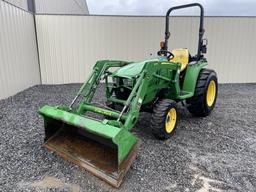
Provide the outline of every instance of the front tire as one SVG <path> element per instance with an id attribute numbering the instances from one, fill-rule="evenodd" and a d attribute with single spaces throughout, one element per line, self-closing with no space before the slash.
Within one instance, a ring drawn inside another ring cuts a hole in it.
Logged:
<path id="1" fill-rule="evenodd" d="M 173 135 L 175 128 L 176 130 L 178 116 L 177 115 L 177 106 L 176 102 L 168 99 L 164 99 L 162 100 L 158 100 L 153 109 L 153 112 L 151 120 L 151 129 L 154 136 L 159 139 L 164 140 L 168 139 L 169 138 Z"/>
<path id="2" fill-rule="evenodd" d="M 195 90 L 194 96 L 191 98 L 186 100 L 188 106 L 187 108 L 189 112 L 196 116 L 203 117 L 208 116 L 212 111 L 214 109 L 217 97 L 218 89 L 218 84 L 216 72 L 212 70 L 206 69 L 202 69 L 200 73 L 199 74 Z"/>

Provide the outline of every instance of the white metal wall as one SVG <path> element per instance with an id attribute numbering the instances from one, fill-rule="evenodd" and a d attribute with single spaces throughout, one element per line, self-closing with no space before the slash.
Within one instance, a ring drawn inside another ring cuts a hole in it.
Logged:
<path id="1" fill-rule="evenodd" d="M 1 26 L 0 35 L 0 99 L 5 98 L 36 84 L 40 84 L 40 79 L 38 59 L 35 37 L 35 32 L 34 27 L 33 16 L 29 13 L 26 12 L 7 3 L 0 0 L 0 28 Z"/>
<path id="2" fill-rule="evenodd" d="M 35 0 L 36 12 L 37 13 L 57 14 L 89 14 L 88 8 L 87 5 L 86 0 Z"/>
<path id="3" fill-rule="evenodd" d="M 4 0 L 12 4 L 17 6 L 26 10 L 28 10 L 28 5 L 27 0 Z"/>
<path id="4" fill-rule="evenodd" d="M 79 82 L 84 81 L 95 62 L 100 59 L 115 59 L 138 60 L 149 58 L 151 53 L 155 54 L 159 47 L 159 41 L 163 40 L 164 28 L 164 17 L 147 17 L 81 16 L 63 16 L 37 15 L 36 17 L 42 80 L 43 84 L 55 84 Z M 218 73 L 220 83 L 235 83 L 256 82 L 256 66 L 255 62 L 256 56 L 255 52 L 256 48 L 256 17 L 207 17 L 205 22 L 206 36 L 209 42 L 207 56 L 209 63 L 209 67 L 215 69 Z M 194 54 L 197 45 L 198 33 L 198 17 L 175 17 L 171 23 L 172 38 L 169 43 L 169 47 L 185 47 L 190 48 Z"/>

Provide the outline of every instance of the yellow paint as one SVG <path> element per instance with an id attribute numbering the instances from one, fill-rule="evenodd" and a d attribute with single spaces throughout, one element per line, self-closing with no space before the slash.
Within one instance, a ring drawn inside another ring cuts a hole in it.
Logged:
<path id="1" fill-rule="evenodd" d="M 177 119 L 177 113 L 175 108 L 171 108 L 167 114 L 165 125 L 165 128 L 167 133 L 171 133 L 175 127 Z"/>
<path id="2" fill-rule="evenodd" d="M 207 91 L 206 99 L 207 103 L 207 104 L 210 108 L 214 103 L 216 95 L 216 84 L 214 80 L 211 80 L 208 86 Z"/>
<path id="3" fill-rule="evenodd" d="M 105 111 L 97 109 L 93 110 L 97 113 L 104 114 L 102 115 L 112 116 L 112 113 L 110 112 Z"/>
<path id="4" fill-rule="evenodd" d="M 161 62 L 161 64 L 172 64 L 169 62 Z"/>
<path id="5" fill-rule="evenodd" d="M 171 62 L 180 63 L 181 65 L 181 71 L 183 71 L 187 66 L 189 62 L 189 53 L 188 49 L 175 49 L 173 50 L 172 51 L 172 52 L 174 56 L 174 58 L 170 60 Z"/>

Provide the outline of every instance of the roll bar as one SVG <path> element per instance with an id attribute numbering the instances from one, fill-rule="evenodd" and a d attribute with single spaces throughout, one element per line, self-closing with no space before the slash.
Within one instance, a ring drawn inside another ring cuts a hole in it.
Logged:
<path id="1" fill-rule="evenodd" d="M 204 28 L 204 9 L 202 5 L 198 3 L 193 3 L 191 4 L 187 4 L 179 6 L 176 6 L 169 9 L 166 14 L 166 18 L 165 35 L 165 41 L 164 50 L 167 50 L 168 48 L 168 40 L 170 36 L 169 25 L 169 16 L 171 12 L 178 9 L 182 9 L 192 7 L 199 7 L 200 9 L 200 19 L 199 34 L 198 49 L 196 57 L 198 61 L 200 59 L 202 51 L 204 54 L 206 51 L 206 44 L 204 47 L 203 42 L 203 36 L 205 31 Z"/>

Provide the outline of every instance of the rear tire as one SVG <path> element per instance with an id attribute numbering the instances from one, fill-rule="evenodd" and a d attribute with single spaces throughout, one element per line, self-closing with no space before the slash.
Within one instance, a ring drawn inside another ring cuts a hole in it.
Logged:
<path id="1" fill-rule="evenodd" d="M 164 100 L 158 100 L 153 109 L 153 112 L 151 120 L 151 129 L 154 136 L 159 139 L 164 140 L 168 139 L 169 138 L 173 135 L 175 128 L 176 130 L 177 122 L 177 105 L 175 101 L 167 99 L 162 99 Z"/>
<path id="2" fill-rule="evenodd" d="M 186 100 L 188 106 L 187 108 L 189 112 L 196 116 L 204 117 L 209 115 L 212 111 L 214 109 L 217 97 L 218 89 L 218 84 L 216 72 L 212 70 L 206 69 L 202 69 L 199 74 L 195 90 L 194 96 L 191 98 Z"/>

